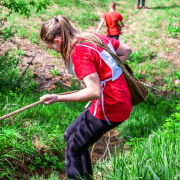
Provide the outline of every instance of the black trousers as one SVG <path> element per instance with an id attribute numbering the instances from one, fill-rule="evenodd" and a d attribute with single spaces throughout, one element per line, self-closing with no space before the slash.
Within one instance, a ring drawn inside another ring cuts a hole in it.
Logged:
<path id="1" fill-rule="evenodd" d="M 66 174 L 68 179 L 79 180 L 78 176 L 86 180 L 92 180 L 93 173 L 92 170 L 91 161 L 89 152 L 88 148 L 94 144 L 97 141 L 107 132 L 122 123 L 123 122 L 111 122 L 110 126 L 106 121 L 100 120 L 91 115 L 88 109 L 87 109 L 81 113 L 66 130 L 64 134 L 64 138 L 67 143 L 65 151 L 65 160 Z"/>
<path id="2" fill-rule="evenodd" d="M 108 37 L 118 40 L 119 39 L 119 35 L 116 35 L 112 36 L 107 34 L 107 38 Z"/>

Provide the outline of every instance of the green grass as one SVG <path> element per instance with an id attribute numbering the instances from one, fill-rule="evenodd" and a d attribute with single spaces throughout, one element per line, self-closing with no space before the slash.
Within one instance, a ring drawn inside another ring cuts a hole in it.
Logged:
<path id="1" fill-rule="evenodd" d="M 178 110 L 180 109 L 180 104 L 176 109 L 174 114 L 164 122 L 164 125 L 155 132 L 153 130 L 147 138 L 132 138 L 128 143 L 127 141 L 126 146 L 130 146 L 128 153 L 123 146 L 116 148 L 113 157 L 109 152 L 110 160 L 108 164 L 103 162 L 98 166 L 96 167 L 96 171 L 102 173 L 106 179 L 123 179 L 121 180 L 130 179 L 154 179 L 167 180 L 174 179 L 178 180 L 180 176 L 180 168 L 179 164 L 180 156 L 179 150 L 180 146 L 179 142 L 180 138 L 180 134 L 179 130 L 180 126 L 180 114 Z M 138 132 L 141 126 L 142 125 L 138 125 Z M 103 177 L 97 177 L 97 179 L 103 179 Z M 156 123 L 159 125 L 159 122 Z"/>
<path id="2" fill-rule="evenodd" d="M 129 179 L 154 179 L 167 180 L 173 179 L 178 180 L 180 177 L 180 163 L 179 142 L 180 138 L 179 129 L 179 94 L 178 89 L 175 89 L 174 82 L 180 78 L 180 69 L 178 65 L 171 62 L 179 57 L 173 54 L 178 50 L 180 32 L 179 27 L 179 15 L 180 5 L 179 1 L 175 0 L 146 1 L 146 6 L 150 8 L 148 11 L 141 10 L 135 11 L 136 0 L 117 1 L 117 11 L 121 13 L 127 26 L 123 33 L 120 37 L 120 41 L 125 43 L 131 47 L 133 51 L 127 62 L 134 71 L 134 75 L 145 83 L 150 84 L 159 92 L 167 92 L 168 96 L 162 97 L 157 95 L 156 92 L 150 94 L 147 101 L 134 107 L 129 119 L 116 129 L 121 133 L 121 138 L 128 138 L 129 142 L 125 145 L 117 146 L 113 156 L 109 153 L 110 160 L 105 160 L 99 165 L 95 165 L 94 169 L 95 179 Z M 42 104 L 22 112 L 4 120 L 0 121 L 0 178 L 6 177 L 12 180 L 15 176 L 22 180 L 27 176 L 32 180 L 59 179 L 57 171 L 59 172 L 64 171 L 64 155 L 65 143 L 63 138 L 63 134 L 65 130 L 69 125 L 84 109 L 85 103 L 57 103 L 47 107 Z M 0 36 L 5 41 L 9 40 L 14 34 L 21 38 L 28 38 L 31 43 L 39 45 L 39 48 L 46 49 L 38 37 L 40 27 L 43 21 L 47 20 L 55 15 L 62 14 L 69 18 L 74 25 L 82 30 L 96 29 L 99 23 L 103 12 L 108 11 L 108 8 L 110 0 L 92 1 L 69 0 L 65 1 L 59 0 L 53 0 L 47 10 L 42 10 L 37 13 L 35 9 L 32 9 L 32 16 L 28 19 L 15 13 L 8 17 L 8 21 Z M 32 92 L 36 85 L 30 72 L 27 73 L 17 88 L 15 86 L 20 76 L 17 66 L 17 55 L 20 60 L 23 55 L 23 50 L 19 49 L 15 52 L 10 51 L 0 57 L 1 70 L 0 95 L 0 116 L 6 114 L 37 101 L 38 101 L 40 96 L 50 92 Z M 67 90 L 58 85 L 59 89 L 51 93 L 59 93 Z M 57 53 L 51 50 L 46 50 L 50 55 L 60 57 Z M 40 170 L 42 175 L 35 175 L 36 170 Z M 71 90 L 80 88 L 72 84 Z M 49 172 L 49 177 L 45 178 L 45 172 Z M 105 26 L 100 30 L 104 35 Z M 24 168 L 26 175 L 19 170 Z M 57 72 L 52 69 L 55 75 Z M 130 150 L 125 150 L 128 146 Z"/>
<path id="3" fill-rule="evenodd" d="M 18 114 L 14 115 L 13 122 L 11 118 L 8 118 L 0 122 L 1 126 L 0 131 L 1 136 L 0 137 L 1 156 L 0 163 L 2 163 L 4 167 L 3 169 L 0 169 L 0 175 L 4 175 L 6 177 L 10 176 L 13 169 L 6 164 L 9 160 L 11 166 L 13 167 L 20 163 L 24 156 L 30 157 L 28 158 L 31 159 L 31 163 L 29 163 L 28 168 L 30 173 L 37 168 L 41 168 L 43 170 L 47 168 L 63 171 L 64 170 L 64 154 L 65 144 L 63 134 L 65 130 L 68 126 L 84 109 L 85 103 L 57 103 L 47 107 L 48 106 L 42 105 L 42 104 L 32 108 L 26 110 Z M 46 92 L 36 95 L 35 97 L 26 95 L 22 95 L 14 97 L 8 96 L 5 98 L 1 97 L 2 107 L 0 112 L 1 116 L 3 112 L 7 113 L 15 110 L 37 101 L 40 96 Z M 9 173 L 4 174 L 6 169 L 8 169 Z M 21 167 L 26 166 L 24 161 Z M 59 88 L 58 93 L 61 91 Z M 63 159 L 61 162 L 59 159 Z"/>

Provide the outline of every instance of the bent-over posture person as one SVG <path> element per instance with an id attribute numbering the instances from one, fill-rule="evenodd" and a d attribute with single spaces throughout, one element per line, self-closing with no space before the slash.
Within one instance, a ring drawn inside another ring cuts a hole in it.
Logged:
<path id="1" fill-rule="evenodd" d="M 64 16 L 58 14 L 58 16 L 49 20 L 42 25 L 40 35 L 42 40 L 49 48 L 54 49 L 57 53 L 61 53 L 65 65 L 71 67 L 73 64 L 73 70 L 77 77 L 86 84 L 86 88 L 74 93 L 65 95 L 49 94 L 44 95 L 40 99 L 46 101 L 42 102 L 46 105 L 49 105 L 53 103 L 62 102 L 92 101 L 92 105 L 81 113 L 66 130 L 64 134 L 64 138 L 67 143 L 65 151 L 65 165 L 67 177 L 69 179 L 79 179 L 79 177 L 88 180 L 92 179 L 93 174 L 90 157 L 88 149 L 91 146 L 107 132 L 119 125 L 128 118 L 132 109 L 131 95 L 122 71 L 116 62 L 109 53 L 95 44 L 99 44 L 105 47 L 109 47 L 112 51 L 118 55 L 124 63 L 132 51 L 128 46 L 116 40 L 112 39 L 100 34 L 90 33 L 82 33 L 77 31 Z"/>
<path id="2" fill-rule="evenodd" d="M 97 30 L 96 31 L 97 34 L 103 25 L 106 20 L 106 24 L 107 30 L 106 29 L 107 36 L 118 40 L 120 32 L 119 33 L 118 27 L 116 23 L 121 23 L 122 27 L 124 26 L 123 19 L 123 18 L 120 13 L 115 12 L 116 8 L 116 2 L 112 2 L 114 1 L 110 2 L 109 7 L 110 11 L 103 14 L 103 16 L 101 21 L 99 25 Z"/>

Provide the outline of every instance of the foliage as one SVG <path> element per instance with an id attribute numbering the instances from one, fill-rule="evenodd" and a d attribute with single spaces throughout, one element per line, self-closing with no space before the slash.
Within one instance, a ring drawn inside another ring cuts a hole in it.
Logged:
<path id="1" fill-rule="evenodd" d="M 14 122 L 11 121 L 11 117 L 0 121 L 0 148 L 1 153 L 0 164 L 3 164 L 3 168 L 0 169 L 0 176 L 9 177 L 13 178 L 16 173 L 15 170 L 17 168 L 16 164 L 21 164 L 22 168 L 26 165 L 26 156 L 30 160 L 28 164 L 29 173 L 34 172 L 39 168 L 43 170 L 47 169 L 51 169 L 55 171 L 64 171 L 64 154 L 65 144 L 63 136 L 64 131 L 69 125 L 84 109 L 86 102 L 83 103 L 57 103 L 50 106 L 40 105 L 24 111 L 14 116 Z M 48 92 L 43 92 L 40 94 L 34 94 L 34 96 L 31 92 L 27 94 L 22 93 L 12 96 L 8 95 L 7 97 L 0 96 L 1 102 L 1 109 L 0 114 L 2 115 L 9 112 L 20 108 L 39 100 L 39 97 Z M 65 90 L 62 86 L 61 88 L 51 93 L 59 93 Z M 6 174 L 8 168 L 10 173 Z M 24 164 L 22 164 L 22 159 L 25 158 L 24 161 L 23 159 Z M 8 160 L 11 164 L 9 167 Z M 76 85 L 72 85 L 76 88 Z"/>
<path id="2" fill-rule="evenodd" d="M 10 10 L 9 14 L 12 14 L 13 11 L 17 13 L 23 14 L 24 15 L 28 17 L 29 17 L 31 13 L 31 9 L 32 7 L 36 7 L 37 11 L 37 12 L 44 8 L 45 9 L 47 9 L 47 5 L 49 5 L 49 0 L 37 0 L 39 1 L 33 0 L 0 0 L 0 5 L 8 9 L 9 10 Z"/>
<path id="3" fill-rule="evenodd" d="M 12 33 L 11 28 L 5 27 L 1 32 L 0 36 L 3 40 L 4 43 L 5 41 L 10 40 L 8 39 L 14 35 L 14 33 Z"/>
<path id="4" fill-rule="evenodd" d="M 109 153 L 110 160 L 108 164 L 104 164 L 103 162 L 99 165 L 97 165 L 96 170 L 101 173 L 104 177 L 96 177 L 99 179 L 112 179 L 110 180 L 121 179 L 123 180 L 128 179 L 155 179 L 160 180 L 162 179 L 167 180 L 174 179 L 178 180 L 180 176 L 180 167 L 179 165 L 180 161 L 180 157 L 179 150 L 180 146 L 179 142 L 180 136 L 179 130 L 180 126 L 180 115 L 179 111 L 180 107 L 180 101 L 177 101 L 177 106 L 175 111 L 162 127 L 164 129 L 160 129 L 156 132 L 152 131 L 148 138 L 144 139 L 145 138 L 132 138 L 128 143 L 127 141 L 124 147 L 123 143 L 120 147 L 115 148 L 114 157 Z M 130 146 L 128 154 L 125 149 L 125 146 Z"/>
<path id="5" fill-rule="evenodd" d="M 57 76 L 55 75 L 60 75 L 60 72 L 59 74 L 58 69 L 56 65 L 55 65 L 53 69 L 51 70 L 53 71 L 50 71 L 52 75 Z"/>
<path id="6" fill-rule="evenodd" d="M 167 26 L 168 31 L 171 36 L 172 37 L 174 38 L 178 37 L 179 33 L 180 35 L 180 26 L 176 26 L 178 25 L 174 26 Z"/>
<path id="7" fill-rule="evenodd" d="M 178 103 L 178 106 L 176 108 L 176 112 L 171 115 L 171 117 L 166 120 L 166 123 L 162 126 L 164 129 L 163 135 L 166 137 L 171 138 L 171 140 L 177 139 L 180 135 L 180 130 L 179 132 L 180 124 L 180 101 L 178 101 L 174 103 Z"/>
<path id="8" fill-rule="evenodd" d="M 148 98 L 146 102 L 133 107 L 132 113 L 131 114 L 128 120 L 123 123 L 119 128 L 119 129 L 123 136 L 129 139 L 129 138 L 134 137 L 140 138 L 141 137 L 146 137 L 150 134 L 152 129 L 155 131 L 156 130 L 163 125 L 165 121 L 174 110 L 174 103 L 178 98 L 177 96 L 173 97 L 173 96 L 166 99 L 164 98 L 166 97 L 154 96 L 154 95 L 150 93 Z"/>
<path id="9" fill-rule="evenodd" d="M 21 50 L 18 48 L 17 47 L 17 51 L 13 52 L 12 50 L 8 50 L 4 55 L 5 56 L 0 56 L 0 84 L 1 96 L 6 96 L 9 94 L 15 96 L 20 90 L 23 91 L 28 88 L 30 88 L 31 89 L 36 87 L 37 86 L 33 79 L 32 80 L 32 76 L 30 72 L 27 72 L 24 77 L 23 76 L 19 84 L 17 84 L 21 76 L 21 74 L 18 68 L 17 68 L 21 61 L 21 58 L 24 54 L 23 50 Z"/>

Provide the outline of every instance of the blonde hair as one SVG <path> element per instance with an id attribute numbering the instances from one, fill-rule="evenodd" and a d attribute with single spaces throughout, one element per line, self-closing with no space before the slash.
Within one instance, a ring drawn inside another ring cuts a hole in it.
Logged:
<path id="1" fill-rule="evenodd" d="M 116 2 L 112 1 L 111 1 L 109 5 L 109 7 L 114 9 L 116 6 Z"/>
<path id="2" fill-rule="evenodd" d="M 99 44 L 102 46 L 107 46 L 100 38 L 93 33 L 88 32 L 84 32 L 82 33 L 76 30 L 70 23 L 67 18 L 61 15 L 57 15 L 59 16 L 53 18 L 49 20 L 44 23 L 43 24 L 41 28 L 40 35 L 41 38 L 44 42 L 53 44 L 56 36 L 60 36 L 61 37 L 60 50 L 62 57 L 65 63 L 65 64 L 69 66 L 71 52 L 72 50 L 71 46 L 74 44 L 73 40 L 78 40 L 77 43 L 79 43 L 84 42 L 94 44 Z"/>

